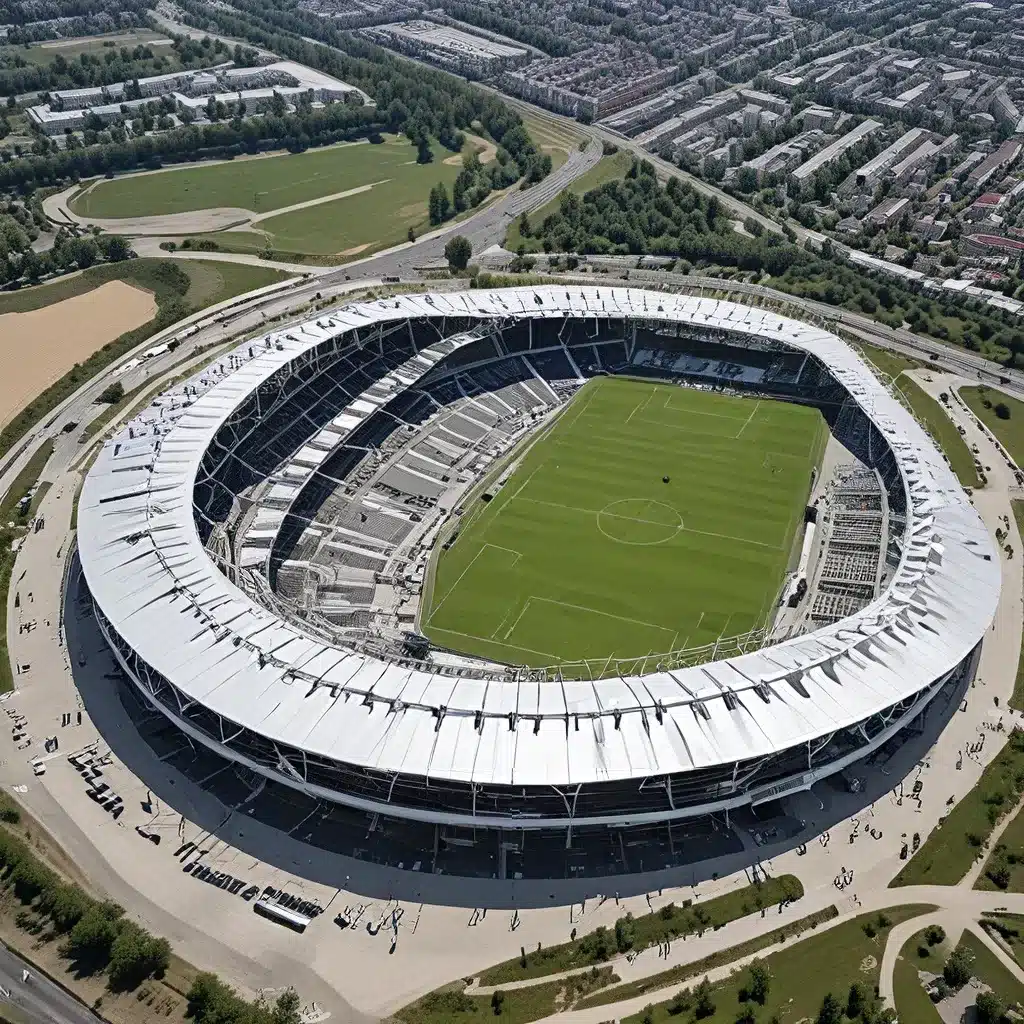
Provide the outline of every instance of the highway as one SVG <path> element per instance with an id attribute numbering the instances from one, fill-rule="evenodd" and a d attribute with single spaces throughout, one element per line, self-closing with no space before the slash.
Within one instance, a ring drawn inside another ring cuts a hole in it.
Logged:
<path id="1" fill-rule="evenodd" d="M 93 1011 L 3 945 L 0 945 L 0 991 L 0 1015 L 3 1010 L 3 1003 L 18 1009 L 32 1021 L 41 1024 L 96 1024 L 101 1020 Z M 26 982 L 22 980 L 24 971 L 28 971 L 30 979 Z"/>

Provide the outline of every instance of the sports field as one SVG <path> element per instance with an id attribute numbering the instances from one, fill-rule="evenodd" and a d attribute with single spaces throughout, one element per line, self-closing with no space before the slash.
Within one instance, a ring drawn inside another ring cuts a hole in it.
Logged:
<path id="1" fill-rule="evenodd" d="M 199 164 L 102 180 L 70 201 L 71 210 L 82 217 L 121 218 L 171 214 L 235 206 L 260 214 L 376 183 L 392 183 L 390 201 L 421 202 L 425 206 L 430 187 L 439 180 L 453 181 L 462 164 L 446 165 L 442 162 L 453 154 L 435 146 L 433 164 L 416 164 L 416 152 L 407 139 L 390 136 L 380 145 L 363 142 L 336 145 L 295 154 L 281 154 Z M 365 196 L 356 199 L 357 206 L 364 202 Z"/>
<path id="2" fill-rule="evenodd" d="M 827 428 L 819 412 L 789 403 L 726 396 L 675 386 L 612 378 L 589 381 L 552 427 L 534 442 L 491 502 L 476 499 L 467 509 L 458 539 L 439 559 L 419 627 L 437 644 L 505 662 L 543 666 L 584 659 L 629 658 L 707 644 L 763 625 L 773 609 L 792 552 L 812 478 L 827 443 Z"/>

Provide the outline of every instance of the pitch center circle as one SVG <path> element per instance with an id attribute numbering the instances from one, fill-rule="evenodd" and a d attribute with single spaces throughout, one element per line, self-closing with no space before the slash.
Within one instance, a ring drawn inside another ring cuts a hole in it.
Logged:
<path id="1" fill-rule="evenodd" d="M 647 546 L 663 544 L 673 539 L 684 527 L 683 517 L 671 506 L 655 500 L 639 498 L 628 498 L 611 502 L 596 514 L 597 529 L 608 539 L 626 545 Z"/>

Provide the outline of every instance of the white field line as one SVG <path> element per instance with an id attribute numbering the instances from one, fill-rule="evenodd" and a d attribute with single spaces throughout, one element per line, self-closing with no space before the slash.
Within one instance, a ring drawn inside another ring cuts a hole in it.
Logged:
<path id="1" fill-rule="evenodd" d="M 511 626 L 504 634 L 503 639 L 507 640 L 517 626 L 529 607 L 533 599 L 532 597 L 528 597 L 518 615 Z"/>
<path id="2" fill-rule="evenodd" d="M 555 604 L 574 610 L 607 617 L 631 624 L 655 629 L 666 632 L 673 632 L 670 627 L 665 627 L 643 620 L 639 620 L 607 612 L 546 597 L 531 596 L 528 600 L 524 612 L 532 601 Z M 678 631 L 674 631 L 673 640 L 678 636 Z"/>
<path id="3" fill-rule="evenodd" d="M 519 500 L 595 516 L 604 515 L 611 517 L 662 526 L 667 526 L 664 522 L 645 520 L 627 516 L 620 516 L 613 513 L 608 513 L 536 499 L 520 498 Z M 772 550 L 782 550 L 779 546 L 751 539 L 709 531 L 693 529 L 684 525 L 679 532 L 688 532 L 703 536 L 713 537 L 738 543 L 752 545 Z"/>
<path id="4" fill-rule="evenodd" d="M 753 409 L 747 419 L 740 428 L 734 438 L 738 440 L 744 431 L 756 414 L 760 406 L 760 400 L 757 400 Z"/>
<path id="5" fill-rule="evenodd" d="M 488 545 L 484 543 L 469 562 L 462 572 L 443 597 L 431 610 L 431 614 L 427 622 L 428 627 L 432 624 L 434 618 L 440 609 L 455 590 L 461 582 L 464 577 L 472 567 Z"/>
<path id="6" fill-rule="evenodd" d="M 558 655 L 496 640 L 465 633 L 441 627 L 431 627 L 435 632 L 448 634 L 483 643 L 537 655 L 551 660 L 552 665 L 562 660 Z"/>

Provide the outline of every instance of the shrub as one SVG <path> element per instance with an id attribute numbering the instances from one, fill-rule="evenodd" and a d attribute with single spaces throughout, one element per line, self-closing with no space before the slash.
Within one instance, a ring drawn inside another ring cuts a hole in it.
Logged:
<path id="1" fill-rule="evenodd" d="M 996 416 L 1001 419 L 1006 420 L 1010 419 L 1011 415 L 1011 411 L 1007 404 L 1003 402 L 999 402 L 994 405 L 993 410 Z"/>

